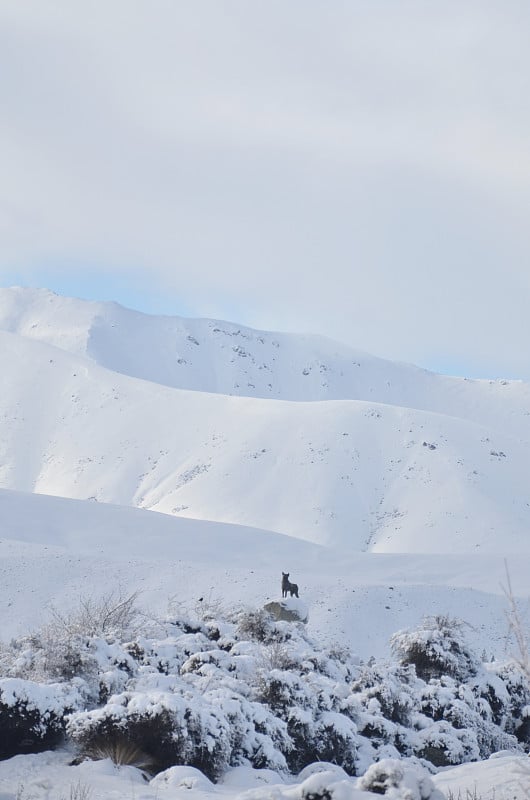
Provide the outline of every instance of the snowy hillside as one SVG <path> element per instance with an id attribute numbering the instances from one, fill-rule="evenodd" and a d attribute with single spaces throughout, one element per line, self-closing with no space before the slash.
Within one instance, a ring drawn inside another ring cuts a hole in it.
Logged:
<path id="1" fill-rule="evenodd" d="M 67 299 L 43 290 L 4 289 L 0 296 L 0 753 L 0 798 L 47 798 L 50 789 L 79 800 L 85 785 L 95 800 L 132 791 L 142 797 L 284 798 L 331 797 L 370 800 L 384 770 L 399 796 L 444 800 L 436 788 L 465 793 L 473 783 L 523 799 L 530 725 L 530 690 L 523 669 L 509 661 L 515 644 L 507 639 L 505 558 L 515 596 L 526 596 L 530 569 L 530 387 L 524 383 L 450 378 L 368 356 L 321 338 L 260 332 L 214 321 L 146 316 L 112 304 Z M 72 627 L 72 609 L 95 608 L 109 596 L 139 595 L 141 627 L 136 632 Z M 309 623 L 295 627 L 260 616 L 264 602 L 278 599 L 284 569 L 298 585 Z M 107 761 L 73 763 L 71 751 L 36 752 L 65 741 L 79 753 L 99 758 L 102 732 L 108 756 L 125 728 L 140 749 L 120 768 Z M 401 662 L 388 664 L 390 637 L 400 630 Z M 509 748 L 512 754 L 473 766 L 465 763 Z M 432 675 L 421 654 L 444 655 Z M 136 768 L 146 754 L 154 758 L 146 775 Z M 413 653 L 420 642 L 419 660 L 406 661 L 407 641 Z"/>
<path id="2" fill-rule="evenodd" d="M 0 488 L 140 507 L 182 516 L 258 527 L 343 549 L 388 552 L 529 552 L 530 510 L 526 479 L 530 466 L 530 446 L 509 436 L 454 417 L 364 401 L 286 402 L 178 390 L 112 372 L 55 347 L 11 333 L 0 333 L 0 364 L 5 388 L 0 397 Z"/>
<path id="3" fill-rule="evenodd" d="M 90 360 L 113 371 L 176 388 L 253 397 L 303 401 L 355 399 L 423 410 L 458 417 L 530 441 L 530 386 L 518 381 L 484 381 L 438 375 L 413 366 L 383 360 L 322 337 L 266 332 L 215 320 L 147 315 L 127 309 L 115 303 L 97 303 L 62 297 L 46 289 L 0 288 L 0 330 L 43 342 Z"/>
<path id="4" fill-rule="evenodd" d="M 310 608 L 309 630 L 322 641 L 347 643 L 362 658 L 387 654 L 390 636 L 399 628 L 415 625 L 423 614 L 447 613 L 459 617 L 464 607 L 466 619 L 472 626 L 468 635 L 479 652 L 484 649 L 500 658 L 507 655 L 505 605 L 500 583 L 505 581 L 504 562 L 498 555 L 478 555 L 463 559 L 458 555 L 350 554 L 265 531 L 218 523 L 180 519 L 131 508 L 0 490 L 0 642 L 39 626 L 48 617 L 50 605 L 66 608 L 76 605 L 80 596 L 103 596 L 110 586 L 141 591 L 142 604 L 162 614 L 173 596 L 195 608 L 200 597 L 226 605 L 259 606 L 279 594 L 281 569 L 291 569 Z M 525 594 L 530 567 L 530 554 L 508 560 L 515 593 Z"/>
<path id="5" fill-rule="evenodd" d="M 378 386 L 377 397 L 389 400 L 387 381 L 422 401 L 401 406 L 361 399 L 286 401 L 181 389 L 128 375 L 124 356 L 167 377 L 165 356 L 175 344 L 169 332 L 203 337 L 195 349 L 209 354 L 195 376 L 198 386 L 226 379 L 223 348 L 215 349 L 212 322 L 147 317 L 111 304 L 88 303 L 34 290 L 2 290 L 1 301 L 0 364 L 4 381 L 0 399 L 0 502 L 4 558 L 9 558 L 2 597 L 5 634 L 18 631 L 31 620 L 34 606 L 44 610 L 49 602 L 70 603 L 81 588 L 119 584 L 144 587 L 156 606 L 165 603 L 176 585 L 189 600 L 221 588 L 231 599 L 259 603 L 275 594 L 280 569 L 294 570 L 311 604 L 311 622 L 332 637 L 348 639 L 363 654 L 385 652 L 390 633 L 417 620 L 419 612 L 465 612 L 479 639 L 490 630 L 499 650 L 505 631 L 501 585 L 507 556 L 517 591 L 525 593 L 525 571 L 530 555 L 530 498 L 527 491 L 530 451 L 525 439 L 508 434 L 512 420 L 526 419 L 523 402 L 529 387 L 449 379 L 364 356 L 364 367 L 342 368 L 344 387 L 369 373 L 374 385 L 356 383 L 366 393 Z M 426 381 L 438 386 L 438 403 L 446 387 L 458 414 L 443 414 L 421 409 Z M 311 347 L 336 347 L 322 340 L 266 334 L 306 360 Z M 302 386 L 284 360 L 273 385 Z M 473 419 L 490 403 L 498 423 L 489 428 Z M 117 328 L 126 332 L 131 347 L 120 355 L 113 335 Z M 474 407 L 465 399 L 471 390 L 484 398 Z M 154 330 L 144 347 L 131 344 Z M 93 331 L 99 325 L 98 352 Z"/>

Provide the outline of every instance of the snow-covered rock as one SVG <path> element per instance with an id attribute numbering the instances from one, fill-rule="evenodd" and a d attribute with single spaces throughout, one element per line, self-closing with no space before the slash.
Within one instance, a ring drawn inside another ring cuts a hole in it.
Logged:
<path id="1" fill-rule="evenodd" d="M 309 621 L 309 610 L 307 604 L 302 600 L 294 597 L 271 601 L 265 604 L 264 608 L 274 619 L 292 622 L 301 622 L 305 624 Z"/>

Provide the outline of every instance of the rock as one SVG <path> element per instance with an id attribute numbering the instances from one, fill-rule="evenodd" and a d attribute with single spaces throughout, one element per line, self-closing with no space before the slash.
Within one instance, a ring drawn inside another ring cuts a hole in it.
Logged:
<path id="1" fill-rule="evenodd" d="M 264 609 L 276 620 L 307 623 L 308 621 L 308 608 L 305 603 L 297 598 L 288 598 L 280 600 L 272 601 L 264 605 Z"/>

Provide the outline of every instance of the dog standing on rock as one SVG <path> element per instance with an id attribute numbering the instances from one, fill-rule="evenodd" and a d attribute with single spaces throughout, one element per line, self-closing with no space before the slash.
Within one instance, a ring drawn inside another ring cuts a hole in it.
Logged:
<path id="1" fill-rule="evenodd" d="M 284 573 L 282 570 L 282 597 L 287 597 L 287 594 L 290 593 L 291 598 L 293 595 L 298 598 L 298 588 L 297 584 L 291 583 L 289 580 L 289 573 Z"/>

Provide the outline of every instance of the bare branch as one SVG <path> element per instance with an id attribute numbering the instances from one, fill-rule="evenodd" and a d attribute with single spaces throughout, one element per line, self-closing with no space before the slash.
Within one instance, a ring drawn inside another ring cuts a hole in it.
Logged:
<path id="1" fill-rule="evenodd" d="M 507 561 L 505 559 L 506 582 L 505 586 L 501 584 L 508 606 L 506 613 L 510 633 L 514 638 L 516 645 L 517 652 L 514 656 L 514 658 L 524 672 L 527 678 L 530 680 L 530 652 L 528 638 L 525 629 L 521 613 L 513 592 Z"/>

